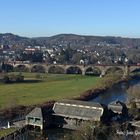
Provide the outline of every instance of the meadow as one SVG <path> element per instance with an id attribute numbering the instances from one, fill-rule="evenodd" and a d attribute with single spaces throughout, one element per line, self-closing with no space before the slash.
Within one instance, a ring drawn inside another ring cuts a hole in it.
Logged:
<path id="1" fill-rule="evenodd" d="M 97 77 L 89 76 L 76 75 L 56 74 L 46 74 L 28 73 L 21 73 L 23 74 L 25 78 L 25 82 L 23 83 L 0 84 L 0 108 L 8 108 L 12 106 L 23 105 L 27 106 L 30 105 L 40 104 L 46 102 L 50 100 L 56 100 L 60 99 L 67 98 L 79 97 L 81 93 L 82 93 L 87 90 L 97 86 L 101 81 L 101 78 Z"/>

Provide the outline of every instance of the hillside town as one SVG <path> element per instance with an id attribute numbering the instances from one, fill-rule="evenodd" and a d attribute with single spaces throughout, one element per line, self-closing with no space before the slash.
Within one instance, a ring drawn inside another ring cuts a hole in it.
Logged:
<path id="1" fill-rule="evenodd" d="M 69 45 L 68 47 L 60 45 L 62 44 L 56 45 L 54 45 L 50 47 L 46 46 L 26 46 L 16 49 L 14 45 L 1 45 L 0 48 L 0 55 L 1 61 L 10 62 L 22 61 L 24 63 L 33 63 L 37 62 L 51 64 L 83 64 L 87 65 L 92 64 L 98 65 L 96 64 L 107 65 L 118 64 L 122 65 L 126 63 L 133 64 L 137 64 L 138 62 L 139 61 L 135 61 L 133 62 L 130 58 L 129 60 L 127 54 L 123 53 L 123 50 L 122 50 L 118 48 L 111 49 L 113 45 L 112 44 L 108 45 L 108 43 L 106 46 L 107 48 L 103 50 L 101 49 L 105 47 L 105 44 L 99 44 L 99 43 L 97 44 L 98 48 L 96 50 L 96 47 L 90 47 L 74 48 L 74 46 Z M 118 53 L 115 52 L 118 51 Z"/>

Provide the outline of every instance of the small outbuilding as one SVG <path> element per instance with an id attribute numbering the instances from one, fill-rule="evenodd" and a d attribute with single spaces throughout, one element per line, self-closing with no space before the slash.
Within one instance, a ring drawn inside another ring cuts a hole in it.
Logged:
<path id="1" fill-rule="evenodd" d="M 108 109 L 112 111 L 113 113 L 122 114 L 126 114 L 127 110 L 126 105 L 120 101 L 117 100 L 112 102 L 108 105 Z"/>
<path id="2" fill-rule="evenodd" d="M 43 127 L 43 116 L 42 109 L 38 107 L 34 108 L 26 117 L 26 125 L 28 125 L 36 127 L 37 126 L 38 128 L 39 126 L 42 131 Z"/>

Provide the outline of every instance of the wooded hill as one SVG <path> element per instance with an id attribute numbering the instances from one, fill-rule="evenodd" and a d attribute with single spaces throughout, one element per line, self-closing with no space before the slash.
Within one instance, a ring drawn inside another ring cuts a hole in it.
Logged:
<path id="1" fill-rule="evenodd" d="M 140 47 L 140 39 L 138 38 L 124 38 L 120 37 L 102 36 L 89 36 L 70 34 L 61 34 L 49 37 L 41 37 L 31 38 L 23 37 L 9 33 L 4 33 L 6 34 L 0 34 L 0 44 L 7 45 L 19 45 L 23 46 L 27 45 L 36 46 L 44 46 L 44 45 L 48 47 L 52 47 L 54 45 L 60 45 L 64 46 L 64 47 L 69 45 L 72 47 L 77 47 L 75 48 L 84 47 L 92 47 L 97 45 L 98 46 L 109 46 L 128 48 L 136 48 Z"/>

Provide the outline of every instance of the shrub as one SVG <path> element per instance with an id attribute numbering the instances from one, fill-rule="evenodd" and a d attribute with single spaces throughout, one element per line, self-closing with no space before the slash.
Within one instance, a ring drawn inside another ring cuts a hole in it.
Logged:
<path id="1" fill-rule="evenodd" d="M 10 80 L 8 76 L 4 76 L 2 81 L 4 82 L 2 83 L 9 83 L 10 81 Z"/>
<path id="2" fill-rule="evenodd" d="M 23 82 L 24 80 L 24 76 L 18 75 L 16 78 L 16 82 Z"/>
<path id="3" fill-rule="evenodd" d="M 18 82 L 23 82 L 24 80 L 24 76 L 20 75 L 16 75 L 12 74 L 13 75 L 4 75 L 2 81 L 4 83 Z"/>
<path id="4" fill-rule="evenodd" d="M 41 75 L 40 74 L 36 74 L 35 78 L 36 76 L 36 79 L 40 79 L 41 77 Z"/>

